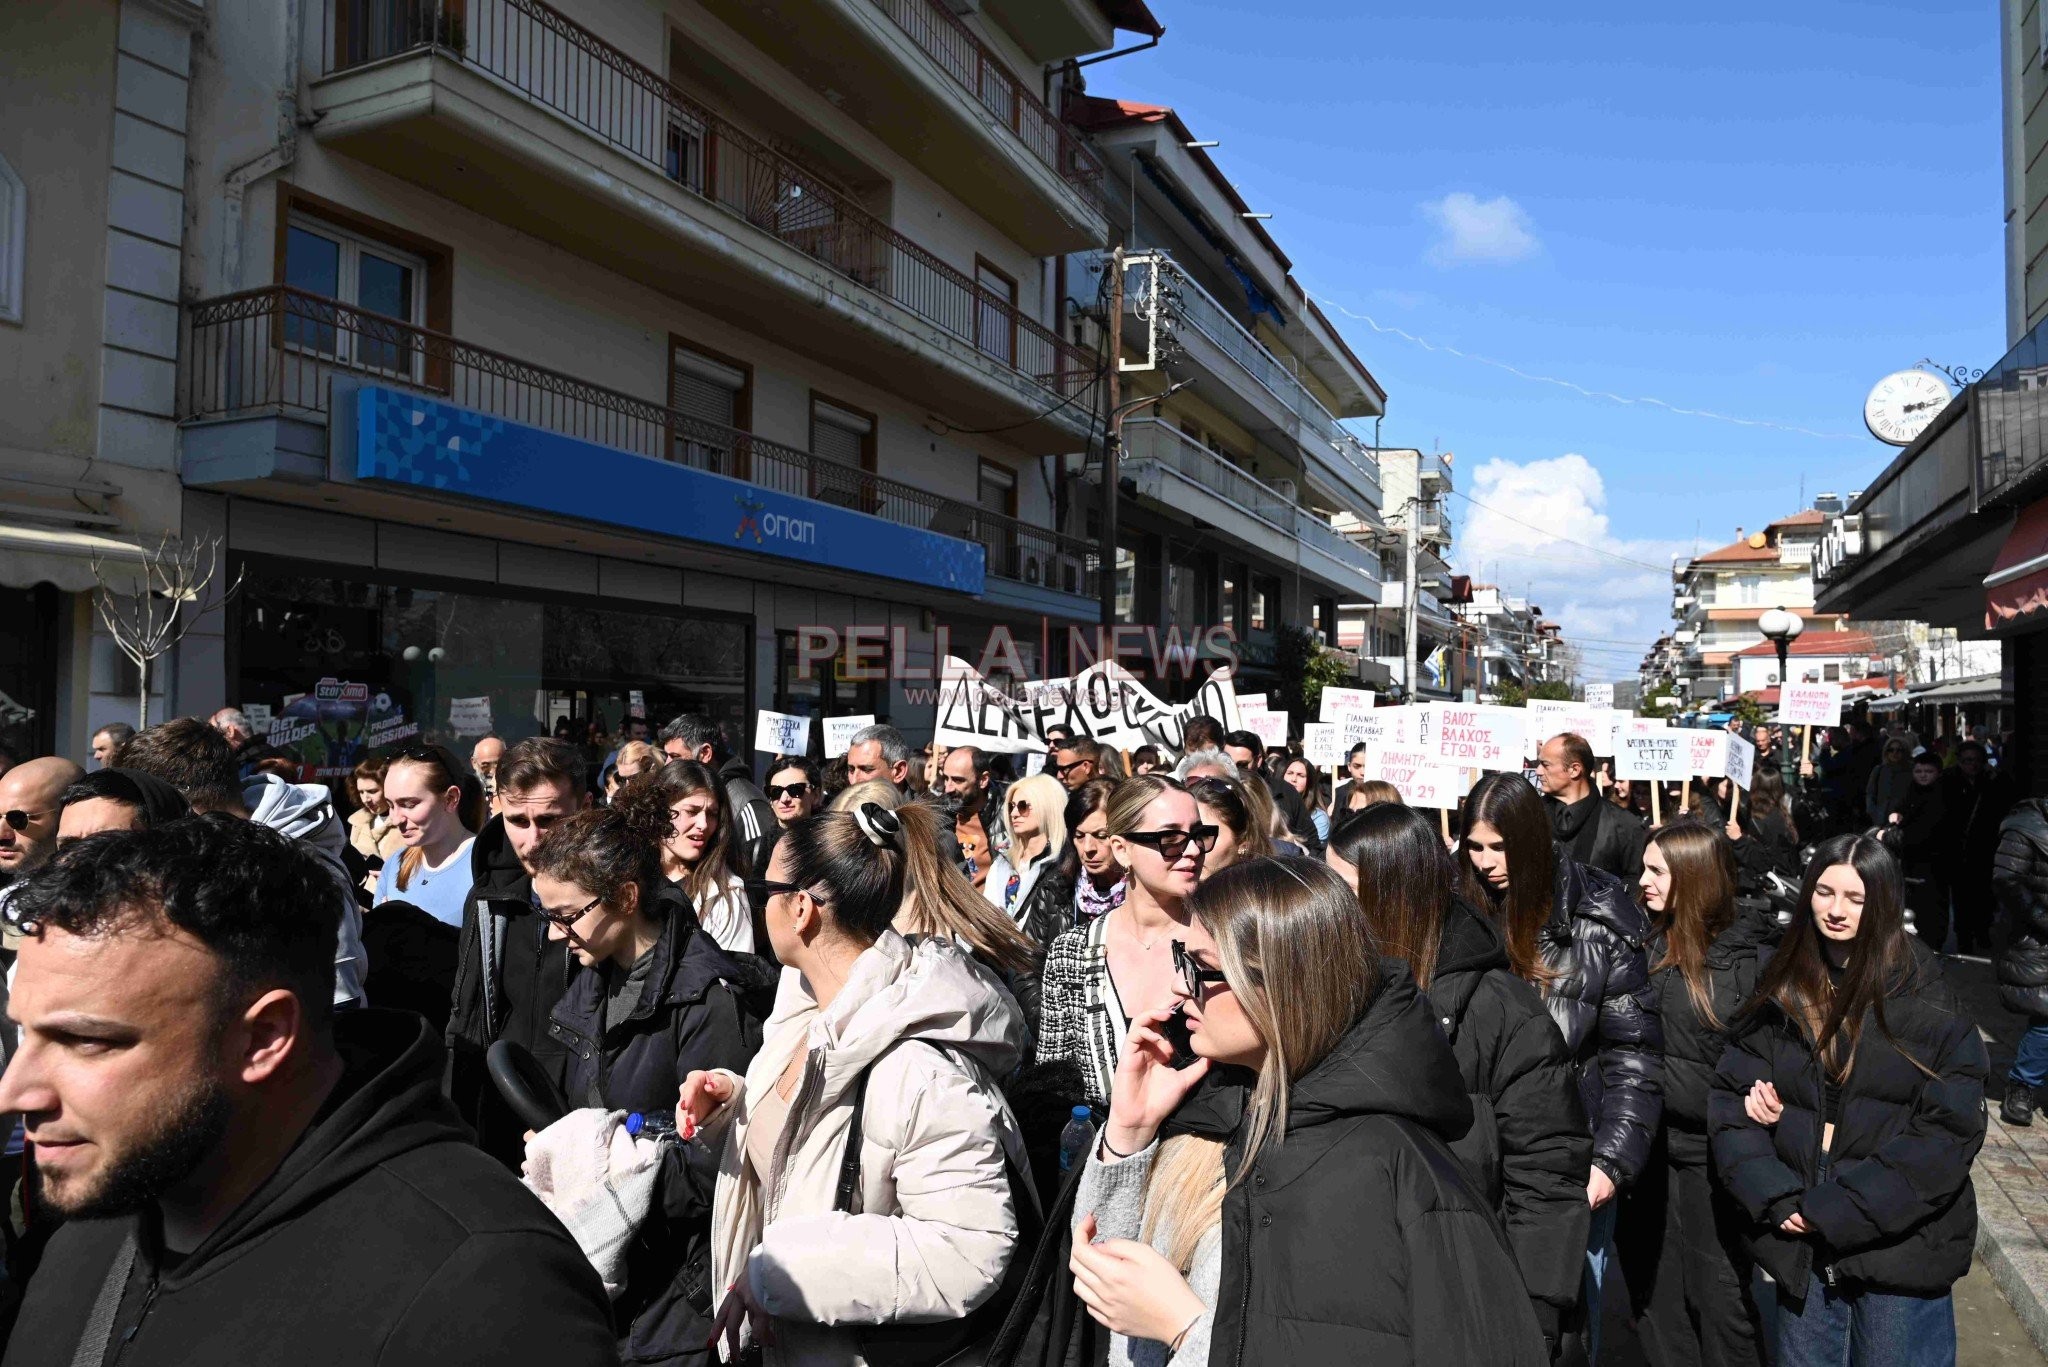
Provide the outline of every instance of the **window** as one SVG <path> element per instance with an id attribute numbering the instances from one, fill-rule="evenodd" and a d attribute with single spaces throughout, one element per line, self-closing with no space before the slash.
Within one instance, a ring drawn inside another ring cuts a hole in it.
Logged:
<path id="1" fill-rule="evenodd" d="M 20 323 L 23 317 L 25 278 L 26 186 L 4 158 L 0 156 L 0 320 Z"/>
<path id="2" fill-rule="evenodd" d="M 874 470 L 876 417 L 813 394 L 811 408 L 811 451 L 822 463 L 812 474 L 810 496 L 850 507 L 863 507 L 868 500 L 862 473 Z M 841 475 L 836 467 L 842 467 L 848 472 Z"/>
<path id="3" fill-rule="evenodd" d="M 1272 604 L 1267 592 L 1267 585 L 1263 582 L 1258 582 L 1253 586 L 1249 616 L 1249 629 L 1253 631 L 1268 631 L 1272 628 L 1271 613 Z"/>
<path id="4" fill-rule="evenodd" d="M 1841 665 L 1833 663 L 1823 666 L 1823 681 L 1839 681 L 1842 677 Z"/>
<path id="5" fill-rule="evenodd" d="M 1242 574 L 1241 567 L 1231 567 L 1221 580 L 1221 592 L 1219 617 L 1220 625 L 1233 634 L 1239 629 L 1238 610 L 1239 585 Z"/>
<path id="6" fill-rule="evenodd" d="M 694 467 L 746 479 L 737 436 L 751 424 L 752 369 L 731 358 L 690 346 L 671 338 L 669 406 L 704 426 L 686 426 L 674 432 L 671 459 Z"/>
<path id="7" fill-rule="evenodd" d="M 306 300 L 292 300 L 283 323 L 285 344 L 362 368 L 373 369 L 419 381 L 422 353 L 413 329 L 424 323 L 426 266 L 421 258 L 318 221 L 294 218 L 287 227 L 282 278 L 287 286 L 347 307 L 327 308 Z"/>
<path id="8" fill-rule="evenodd" d="M 978 505 L 984 511 L 1004 519 L 1015 518 L 1017 505 L 1017 474 L 1010 468 L 984 459 L 979 462 L 978 489 Z M 1007 578 L 1017 578 L 1018 547 L 1012 527 L 1005 521 L 987 520 L 980 524 L 980 538 L 987 551 L 987 572 Z"/>
<path id="9" fill-rule="evenodd" d="M 977 256 L 976 282 L 980 300 L 976 313 L 976 344 L 983 352 L 1007 365 L 1014 364 L 1016 349 L 1016 315 L 1017 289 L 1015 280 Z"/>

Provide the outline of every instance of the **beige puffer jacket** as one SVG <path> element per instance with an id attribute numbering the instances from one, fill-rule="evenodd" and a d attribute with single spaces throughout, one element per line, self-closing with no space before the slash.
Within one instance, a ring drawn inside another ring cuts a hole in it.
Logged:
<path id="1" fill-rule="evenodd" d="M 957 1319 L 995 1294 L 1016 1248 L 1018 1225 L 1005 1168 L 1005 1150 L 1025 1165 L 1021 1133 L 994 1079 L 1008 1075 L 1022 1058 L 1028 1037 L 1022 1013 L 1006 989 L 968 954 L 945 939 L 907 941 L 892 930 L 858 958 L 844 988 L 822 1012 L 798 973 L 785 969 L 763 1045 L 729 1103 L 706 1124 L 705 1142 L 724 1144 L 713 1215 L 713 1288 L 722 1288 L 747 1275 L 756 1300 L 774 1316 L 775 1345 L 765 1348 L 766 1367 L 861 1367 L 858 1326 Z M 773 1086 L 798 1047 L 809 1053 L 769 1175 L 758 1183 L 746 1161 L 747 1096 Z M 860 1214 L 833 1210 L 848 1133 L 855 1080 L 870 1070 L 862 1123 Z"/>

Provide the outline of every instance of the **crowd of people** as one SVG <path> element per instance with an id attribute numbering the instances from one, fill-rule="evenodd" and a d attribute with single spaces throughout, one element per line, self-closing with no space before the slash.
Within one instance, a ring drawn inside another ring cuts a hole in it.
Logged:
<path id="1" fill-rule="evenodd" d="M 1181 750 L 1121 750 L 1057 729 L 1037 756 L 914 747 L 891 725 L 868 726 L 831 764 L 784 754 L 755 770 L 711 718 L 686 715 L 600 755 L 573 736 L 406 747 L 356 766 L 339 792 L 283 771 L 229 713 L 93 737 L 94 771 L 42 757 L 0 773 L 0 892 L 9 996 L 0 1107 L 10 1131 L 6 1366 L 234 1361 L 862 1364 L 1596 1363 L 1619 1290 L 1653 1364 L 1953 1362 L 1952 1284 L 1968 1269 L 1976 1222 L 1970 1167 L 1984 1136 L 1985 1046 L 1940 973 L 1923 870 L 1966 848 L 1983 866 L 1941 883 L 1962 945 L 1999 928 L 2001 980 L 2034 1019 L 2006 1105 L 2048 1074 L 2048 807 L 1980 784 L 1966 744 L 1933 778 L 1849 770 L 1854 731 L 1789 785 L 1866 792 L 1865 819 L 1802 854 L 1800 810 L 1775 762 L 1746 794 L 1704 781 L 1647 820 L 1577 735 L 1546 741 L 1529 771 L 1486 774 L 1447 822 L 1352 765 L 1346 783 L 1205 716 L 1188 720 Z M 1768 872 L 1794 880 L 1783 907 L 1755 894 Z"/>

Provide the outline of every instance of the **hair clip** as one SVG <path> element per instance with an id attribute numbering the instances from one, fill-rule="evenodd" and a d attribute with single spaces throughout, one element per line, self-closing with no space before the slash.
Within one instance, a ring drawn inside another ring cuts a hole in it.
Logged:
<path id="1" fill-rule="evenodd" d="M 872 845 L 880 848 L 892 847 L 901 830 L 900 820 L 895 813 L 877 803 L 869 802 L 860 805 L 853 814 L 856 824 Z"/>

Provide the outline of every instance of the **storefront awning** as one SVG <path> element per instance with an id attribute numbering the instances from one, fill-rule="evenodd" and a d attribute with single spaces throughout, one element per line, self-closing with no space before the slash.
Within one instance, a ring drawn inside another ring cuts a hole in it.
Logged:
<path id="1" fill-rule="evenodd" d="M 66 592 L 86 592 L 98 584 L 91 566 L 96 559 L 107 567 L 140 565 L 142 553 L 137 544 L 86 531 L 15 524 L 0 524 L 0 585 L 26 588 L 45 581 Z"/>
<path id="2" fill-rule="evenodd" d="M 1985 622 L 1987 630 L 2007 630 L 2030 620 L 2039 623 L 2048 622 L 2048 498 L 2029 504 L 2017 518 L 1983 582 L 1986 592 Z"/>

